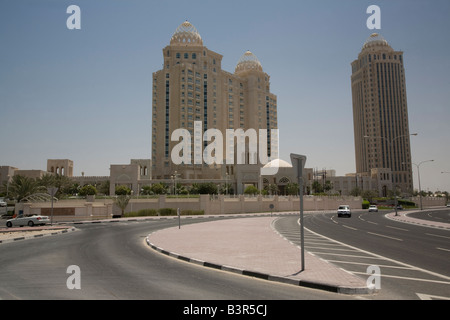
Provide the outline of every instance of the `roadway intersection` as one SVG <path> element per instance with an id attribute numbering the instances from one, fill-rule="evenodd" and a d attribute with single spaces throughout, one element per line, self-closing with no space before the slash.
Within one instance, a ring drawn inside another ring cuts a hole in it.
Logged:
<path id="1" fill-rule="evenodd" d="M 266 281 L 205 268 L 168 258 L 149 249 L 144 240 L 149 233 L 178 225 L 178 221 L 171 219 L 137 221 L 123 221 L 116 223 L 94 223 L 75 225 L 79 231 L 29 240 L 0 244 L 0 264 L 2 268 L 0 275 L 0 299 L 142 299 L 165 300 L 178 299 L 247 300 L 358 299 L 450 299 L 450 231 L 402 223 L 386 218 L 384 212 L 374 213 L 357 211 L 349 218 L 337 218 L 335 212 L 305 213 L 305 245 L 307 251 L 347 271 L 365 278 L 369 277 L 368 268 L 374 266 L 380 269 L 380 289 L 376 294 L 359 296 L 338 294 Z M 294 244 L 298 244 L 298 216 L 292 213 L 286 216 L 280 215 L 275 224 L 276 230 Z M 78 265 L 82 271 L 82 290 L 68 290 L 66 285 L 67 275 L 66 270 L 69 265 Z M 184 219 L 183 224 L 205 222 L 219 219 L 204 217 L 193 219 Z"/>
<path id="2" fill-rule="evenodd" d="M 430 228 L 417 225 L 401 223 L 391 219 L 386 218 L 386 212 L 379 212 L 355 211 L 350 218 L 338 218 L 334 212 L 322 213 L 309 213 L 305 215 L 305 250 L 354 274 L 368 277 L 368 267 L 373 266 L 378 266 L 380 271 L 381 289 L 378 294 L 379 298 L 400 299 L 424 299 L 431 298 L 450 299 L 450 233 L 449 229 Z M 298 217 L 287 217 L 277 220 L 277 228 L 281 234 L 295 244 L 299 244 Z M 449 210 L 439 210 L 439 216 L 448 216 Z M 422 212 L 417 215 L 426 216 L 427 212 Z"/>

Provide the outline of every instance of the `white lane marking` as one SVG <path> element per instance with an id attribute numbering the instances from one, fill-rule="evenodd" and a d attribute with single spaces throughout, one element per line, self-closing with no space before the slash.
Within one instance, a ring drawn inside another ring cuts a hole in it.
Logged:
<path id="1" fill-rule="evenodd" d="M 446 281 L 444 281 L 428 279 L 419 278 L 407 277 L 398 276 L 390 275 L 383 274 L 382 277 L 399 279 L 406 280 L 418 281 L 434 283 L 450 285 L 450 282 Z M 363 272 L 353 272 L 354 274 L 358 274 L 367 275 L 367 273 Z"/>
<path id="2" fill-rule="evenodd" d="M 417 296 L 422 300 L 434 300 L 432 299 L 439 300 L 450 300 L 450 297 L 440 296 L 425 294 L 420 293 L 416 293 Z"/>
<path id="3" fill-rule="evenodd" d="M 398 241 L 404 241 L 401 239 L 392 237 L 380 234 L 369 232 L 366 233 L 374 235 L 387 238 Z"/>
<path id="4" fill-rule="evenodd" d="M 318 236 L 329 240 L 333 242 L 341 244 L 341 245 L 349 247 L 366 254 L 371 255 L 374 257 L 377 257 L 384 260 L 411 268 L 415 270 L 423 272 L 437 277 L 445 279 L 450 281 L 450 277 L 434 272 L 408 264 L 398 261 L 394 259 L 388 258 L 371 252 L 364 250 L 358 248 L 341 242 L 330 238 L 319 234 L 307 228 L 304 229 L 311 233 Z M 299 223 L 299 219 L 297 222 Z"/>
<path id="5" fill-rule="evenodd" d="M 402 228 L 400 228 L 392 226 L 385 226 L 389 228 L 405 231 L 408 231 L 409 233 L 409 230 Z"/>
<path id="6" fill-rule="evenodd" d="M 439 235 L 427 233 L 424 234 L 437 237 L 447 238 L 445 239 L 450 239 L 450 237 Z"/>

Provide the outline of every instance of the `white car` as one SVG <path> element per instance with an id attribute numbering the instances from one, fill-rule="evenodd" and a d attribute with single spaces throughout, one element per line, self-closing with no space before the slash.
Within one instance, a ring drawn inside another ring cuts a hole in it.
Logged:
<path id="1" fill-rule="evenodd" d="M 3 200 L 0 200 L 0 207 L 7 207 L 7 203 Z"/>
<path id="2" fill-rule="evenodd" d="M 378 207 L 375 205 L 370 205 L 368 211 L 371 212 L 378 212 Z"/>
<path id="3" fill-rule="evenodd" d="M 7 220 L 6 225 L 8 227 L 19 226 L 21 227 L 26 225 L 31 227 L 35 225 L 44 225 L 51 222 L 50 221 L 48 217 L 49 216 L 36 215 L 32 215 L 34 216 L 23 217 L 25 216 L 19 216 L 15 218 Z"/>
<path id="4" fill-rule="evenodd" d="M 349 205 L 340 205 L 337 211 L 337 213 L 338 217 L 345 216 L 351 217 L 351 211 Z"/>

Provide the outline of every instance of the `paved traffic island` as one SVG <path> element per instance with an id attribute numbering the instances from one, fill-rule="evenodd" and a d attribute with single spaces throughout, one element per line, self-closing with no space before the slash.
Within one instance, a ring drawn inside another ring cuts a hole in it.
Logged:
<path id="1" fill-rule="evenodd" d="M 283 237 L 271 226 L 277 217 L 257 217 L 255 218 L 222 220 L 218 221 L 206 222 L 169 228 L 152 233 L 146 239 L 148 245 L 159 252 L 178 259 L 208 267 L 264 279 L 347 294 L 367 294 L 375 292 L 366 286 L 366 280 L 343 270 L 305 251 L 305 270 L 301 272 L 301 250 Z"/>

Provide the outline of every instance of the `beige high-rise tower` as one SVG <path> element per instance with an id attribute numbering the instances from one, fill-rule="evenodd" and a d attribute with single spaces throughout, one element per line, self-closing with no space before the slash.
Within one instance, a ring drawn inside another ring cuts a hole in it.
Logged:
<path id="1" fill-rule="evenodd" d="M 270 77 L 263 70 L 256 56 L 249 51 L 245 52 L 238 62 L 234 74 L 221 69 L 222 55 L 214 52 L 205 47 L 202 39 L 196 28 L 190 22 L 186 21 L 178 27 L 170 40 L 170 44 L 163 49 L 163 69 L 153 73 L 152 130 L 152 175 L 154 179 L 170 179 L 175 173 L 179 179 L 204 179 L 208 180 L 223 179 L 233 179 L 235 165 L 226 163 L 222 165 L 216 163 L 208 165 L 204 163 L 174 164 L 170 154 L 179 141 L 171 141 L 174 130 L 187 129 L 192 137 L 192 160 L 197 156 L 202 157 L 202 152 L 208 143 L 202 139 L 196 142 L 195 132 L 203 133 L 212 128 L 220 130 L 225 138 L 226 129 L 269 129 L 277 129 L 277 97 L 270 92 Z M 224 155 L 226 155 L 226 141 L 223 141 Z M 268 138 L 268 150 L 273 149 Z"/>
<path id="2" fill-rule="evenodd" d="M 395 51 L 381 35 L 374 33 L 365 42 L 357 59 L 351 63 L 352 69 L 351 83 L 352 91 L 355 149 L 357 175 L 370 174 L 372 169 L 381 168 L 388 168 L 392 186 L 395 186 L 403 192 L 413 192 L 413 186 L 411 159 L 410 136 L 409 130 L 405 77 L 402 51 Z"/>

